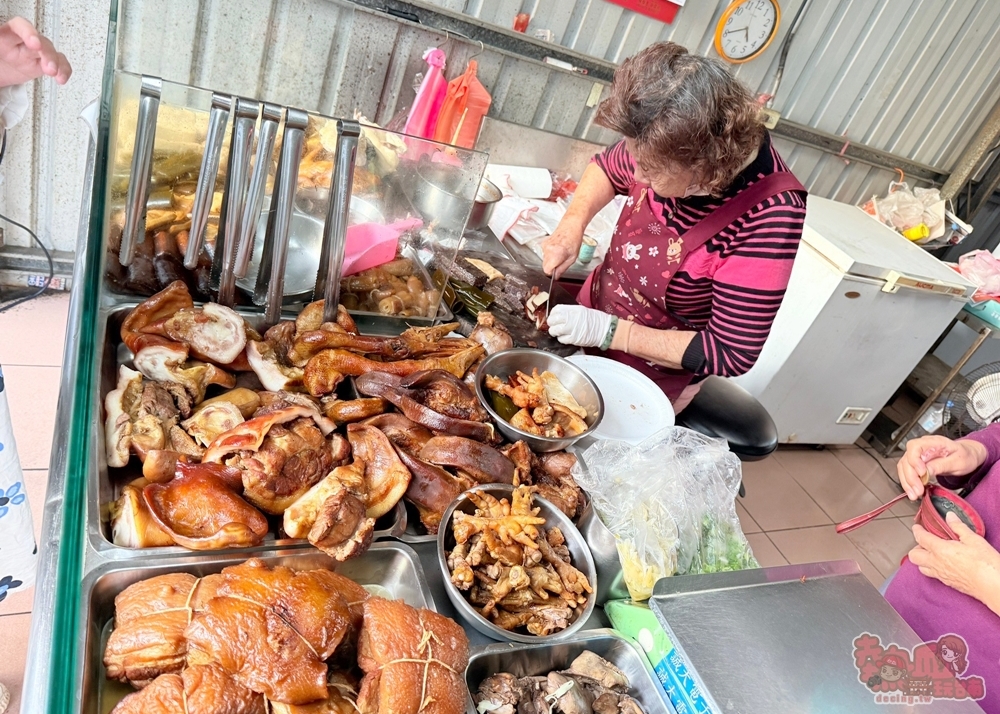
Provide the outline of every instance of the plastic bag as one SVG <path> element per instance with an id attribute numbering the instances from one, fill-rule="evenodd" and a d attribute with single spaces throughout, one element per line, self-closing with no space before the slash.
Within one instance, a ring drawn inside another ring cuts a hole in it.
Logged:
<path id="1" fill-rule="evenodd" d="M 582 454 L 572 472 L 579 485 L 589 493 L 597 514 L 616 538 L 626 584 L 633 600 L 647 600 L 657 579 L 671 575 L 705 573 L 759 567 L 742 530 L 734 506 L 741 479 L 740 462 L 724 442 L 681 427 L 669 427 L 658 432 L 637 446 L 613 440 L 600 440 Z"/>
<path id="2" fill-rule="evenodd" d="M 445 99 L 439 113 L 434 135 L 436 141 L 470 149 L 474 148 L 484 119 L 492 102 L 492 97 L 476 76 L 478 64 L 475 60 L 470 60 L 464 73 L 447 83 Z"/>
<path id="3" fill-rule="evenodd" d="M 890 182 L 887 196 L 880 198 L 873 196 L 871 200 L 864 205 L 863 209 L 883 223 L 903 234 L 921 226 L 926 227 L 920 232 L 921 239 L 940 237 L 944 230 L 945 204 L 938 189 L 915 188 L 911 191 L 906 182 Z M 916 235 L 906 235 L 912 240 L 917 240 Z"/>
<path id="4" fill-rule="evenodd" d="M 980 292 L 990 295 L 1000 296 L 1000 260 L 987 251 L 981 250 L 975 250 L 961 256 L 959 260 L 959 270 L 963 277 L 978 286 Z"/>

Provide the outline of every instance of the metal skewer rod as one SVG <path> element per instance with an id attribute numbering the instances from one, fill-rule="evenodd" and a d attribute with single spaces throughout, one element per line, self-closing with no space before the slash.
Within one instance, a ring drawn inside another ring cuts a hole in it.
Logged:
<path id="1" fill-rule="evenodd" d="M 283 111 L 280 106 L 264 103 L 261 112 L 261 122 L 254 164 L 249 184 L 249 189 L 241 221 L 234 271 L 235 277 L 241 279 L 246 276 L 251 260 L 259 218 L 262 209 L 267 178 L 270 168 L 278 126 L 281 120 Z"/>
<path id="2" fill-rule="evenodd" d="M 360 123 L 352 120 L 337 120 L 338 131 L 335 163 L 331 183 L 330 201 L 323 232 L 323 241 L 313 300 L 324 299 L 324 322 L 335 322 L 339 301 L 340 283 L 344 260 L 346 235 L 358 142 L 360 134 Z"/>
<path id="3" fill-rule="evenodd" d="M 125 224 L 122 235 L 119 256 L 120 265 L 129 266 L 133 262 L 137 245 L 145 240 L 146 206 L 148 198 L 158 111 L 162 87 L 162 80 L 154 77 L 142 76 L 137 124 L 126 203 Z"/>
<path id="4" fill-rule="evenodd" d="M 283 305 L 285 272 L 292 216 L 304 141 L 304 136 L 308 123 L 308 114 L 302 110 L 288 109 L 286 113 L 285 124 L 277 175 L 272 194 L 263 254 L 258 274 L 255 296 L 255 301 L 262 292 L 266 292 L 264 322 L 267 327 L 278 322 Z"/>
<path id="5" fill-rule="evenodd" d="M 235 278 L 234 271 L 237 243 L 240 233 L 240 225 L 247 193 L 250 155 L 252 151 L 255 125 L 260 108 L 260 103 L 238 97 L 234 110 L 233 136 L 230 147 L 230 157 L 226 191 L 223 200 L 225 207 L 225 218 L 221 222 L 215 252 L 214 274 L 217 267 L 219 276 L 218 303 L 231 307 L 235 300 Z M 221 238 L 222 245 L 217 244 Z"/>
<path id="6" fill-rule="evenodd" d="M 205 234 L 212 203 L 226 127 L 228 120 L 232 101 L 230 96 L 213 93 L 206 143 L 198 178 L 194 202 L 192 209 L 188 244 L 185 251 L 184 266 L 190 270 L 195 269 L 204 243 Z"/>

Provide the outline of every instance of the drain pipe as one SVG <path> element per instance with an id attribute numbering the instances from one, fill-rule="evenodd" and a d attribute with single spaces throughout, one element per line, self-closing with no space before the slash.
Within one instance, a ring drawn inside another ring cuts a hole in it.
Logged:
<path id="1" fill-rule="evenodd" d="M 954 201 L 957 195 L 972 177 L 984 156 L 997 142 L 1000 137 L 1000 101 L 993 108 L 987 118 L 981 126 L 972 140 L 966 147 L 953 168 L 951 173 L 941 189 L 942 198 Z"/>

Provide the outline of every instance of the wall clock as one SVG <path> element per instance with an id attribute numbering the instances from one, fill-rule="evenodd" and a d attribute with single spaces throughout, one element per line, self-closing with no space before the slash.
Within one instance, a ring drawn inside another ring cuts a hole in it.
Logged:
<path id="1" fill-rule="evenodd" d="M 715 49 L 724 60 L 736 64 L 746 62 L 760 55 L 765 50 L 775 37 L 780 23 L 780 10 L 777 0 L 736 0 L 727 7 L 719 21 L 715 35 Z"/>

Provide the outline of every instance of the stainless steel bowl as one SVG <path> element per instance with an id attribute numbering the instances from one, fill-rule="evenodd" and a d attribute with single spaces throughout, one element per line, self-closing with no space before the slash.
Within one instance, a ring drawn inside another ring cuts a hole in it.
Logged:
<path id="1" fill-rule="evenodd" d="M 290 227 L 284 289 L 285 298 L 310 299 L 316 281 L 323 238 L 324 219 L 297 208 L 292 214 Z M 249 293 L 254 291 L 263 253 L 270 198 L 266 197 L 257 227 L 252 255 L 246 277 L 237 280 L 237 286 Z M 349 226 L 367 222 L 384 223 L 384 217 L 375 205 L 365 200 L 352 197 L 350 203 Z"/>
<path id="2" fill-rule="evenodd" d="M 467 230 L 479 230 L 487 226 L 497 203 L 503 198 L 502 192 L 494 183 L 483 177 L 476 195 L 472 210 L 466 225 Z"/>
<path id="3" fill-rule="evenodd" d="M 534 505 L 539 508 L 539 516 L 546 519 L 546 527 L 556 526 L 561 530 L 572 558 L 572 564 L 587 577 L 594 591 L 590 596 L 586 605 L 573 622 L 563 631 L 545 636 L 537 636 L 507 631 L 495 625 L 479 613 L 451 581 L 451 573 L 448 567 L 446 552 L 454 548 L 455 542 L 451 527 L 452 517 L 455 511 L 474 513 L 476 507 L 467 495 L 471 492 L 484 492 L 496 497 L 510 500 L 514 487 L 510 485 L 489 484 L 475 487 L 455 500 L 444 514 L 438 533 L 438 559 L 441 570 L 444 587 L 450 601 L 464 621 L 481 633 L 496 640 L 529 643 L 551 642 L 565 640 L 581 629 L 589 619 L 596 605 L 597 577 L 594 561 L 586 542 L 569 517 L 544 498 L 534 496 Z"/>
<path id="4" fill-rule="evenodd" d="M 664 714 L 674 710 L 664 702 L 662 688 L 646 657 L 634 643 L 609 629 L 587 630 L 559 644 L 533 645 L 499 644 L 477 648 L 470 657 L 465 677 L 470 694 L 475 695 L 484 679 L 504 671 L 517 677 L 532 676 L 546 676 L 549 672 L 567 669 L 574 659 L 585 651 L 593 652 L 619 668 L 628 678 L 630 696 L 637 700 L 646 714 Z"/>
<path id="5" fill-rule="evenodd" d="M 468 220 L 479 186 L 471 172 L 462 167 L 421 161 L 417 166 L 409 182 L 409 197 L 414 207 L 428 223 L 434 222 L 439 230 L 455 232 L 460 235 Z"/>
<path id="6" fill-rule="evenodd" d="M 502 434 L 510 441 L 524 440 L 536 454 L 563 450 L 595 431 L 604 416 L 604 402 L 596 383 L 579 367 L 564 358 L 541 350 L 526 348 L 513 348 L 490 355 L 481 363 L 476 373 L 476 389 L 478 397 L 496 423 Z M 530 374 L 537 368 L 539 372 L 551 371 L 588 412 L 587 422 L 588 430 L 576 436 L 559 438 L 539 436 L 517 429 L 495 412 L 487 396 L 484 381 L 487 374 L 504 380 L 520 371 Z"/>

